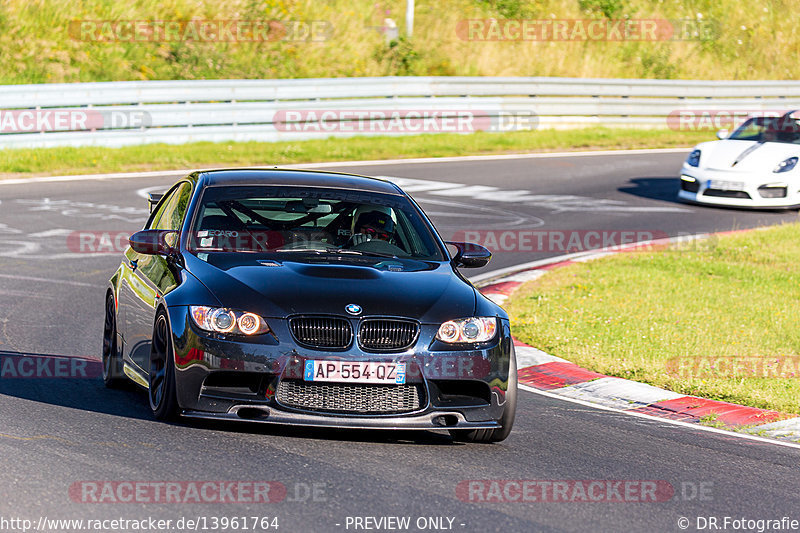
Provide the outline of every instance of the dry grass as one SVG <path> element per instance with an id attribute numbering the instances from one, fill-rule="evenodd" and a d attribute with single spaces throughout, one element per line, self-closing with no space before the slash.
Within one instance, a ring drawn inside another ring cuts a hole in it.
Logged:
<path id="1" fill-rule="evenodd" d="M 280 78 L 392 75 L 483 75 L 715 79 L 798 79 L 795 59 L 800 53 L 800 29 L 789 14 L 795 11 L 793 1 L 743 2 L 739 0 L 547 0 L 538 2 L 515 0 L 417 0 L 414 40 L 389 46 L 375 28 L 383 25 L 385 17 L 393 18 L 403 33 L 405 0 L 178 0 L 123 2 L 68 0 L 5 0 L 0 6 L 0 84 L 153 79 Z M 719 30 L 712 38 L 686 41 L 639 42 L 482 42 L 462 40 L 455 32 L 459 20 L 480 18 L 571 19 L 607 18 L 680 19 L 710 22 Z M 136 42 L 85 42 L 71 38 L 67 29 L 72 20 L 188 20 L 192 19 L 328 21 L 334 29 L 330 39 L 324 42 L 284 41 L 262 43 Z"/>

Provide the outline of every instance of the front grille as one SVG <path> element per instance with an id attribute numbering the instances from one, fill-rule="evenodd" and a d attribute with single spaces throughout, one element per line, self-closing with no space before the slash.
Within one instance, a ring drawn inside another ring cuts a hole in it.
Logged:
<path id="1" fill-rule="evenodd" d="M 747 192 L 741 191 L 730 190 L 716 189 L 706 189 L 703 194 L 706 196 L 719 197 L 736 198 L 747 199 L 751 199 L 751 196 Z"/>
<path id="2" fill-rule="evenodd" d="M 421 408 L 421 396 L 419 385 L 366 385 L 306 382 L 297 380 L 282 380 L 278 386 L 276 400 L 282 405 L 299 409 L 337 413 L 384 414 L 412 412 Z"/>
<path id="3" fill-rule="evenodd" d="M 335 317 L 295 317 L 290 320 L 290 328 L 293 336 L 298 343 L 310 348 L 329 349 L 343 349 L 348 347 L 352 340 L 352 328 L 348 320 Z"/>
<path id="4" fill-rule="evenodd" d="M 400 350 L 408 348 L 415 342 L 419 328 L 418 324 L 410 320 L 387 319 L 367 319 L 362 322 L 359 329 L 358 341 L 361 347 L 368 350 Z"/>
<path id="5" fill-rule="evenodd" d="M 764 198 L 785 198 L 787 195 L 787 186 L 773 186 L 771 187 L 763 185 L 758 188 L 759 195 Z"/>

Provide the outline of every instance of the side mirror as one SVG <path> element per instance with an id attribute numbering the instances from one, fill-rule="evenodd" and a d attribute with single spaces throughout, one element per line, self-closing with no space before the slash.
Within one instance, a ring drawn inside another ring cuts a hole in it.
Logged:
<path id="1" fill-rule="evenodd" d="M 726 139 L 729 135 L 729 131 L 725 129 L 721 129 L 716 132 L 716 134 L 717 138 L 721 140 Z"/>
<path id="2" fill-rule="evenodd" d="M 171 234 L 177 234 L 178 232 L 174 230 L 166 230 L 150 229 L 137 232 L 130 236 L 129 241 L 131 248 L 137 253 L 149 255 L 169 255 L 174 252 L 174 248 L 166 240 L 167 236 Z"/>
<path id="3" fill-rule="evenodd" d="M 445 243 L 457 247 L 457 253 L 453 258 L 453 262 L 457 267 L 472 268 L 478 268 L 486 266 L 492 258 L 492 253 L 486 248 L 478 244 L 461 242 L 449 242 Z"/>

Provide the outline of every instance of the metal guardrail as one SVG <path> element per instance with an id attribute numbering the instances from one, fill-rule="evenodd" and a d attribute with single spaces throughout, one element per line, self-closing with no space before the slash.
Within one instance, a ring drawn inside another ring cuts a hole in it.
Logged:
<path id="1" fill-rule="evenodd" d="M 0 148 L 70 146 L 120 146 L 155 142 L 182 143 L 197 141 L 270 141 L 311 139 L 335 136 L 416 134 L 414 129 L 365 128 L 353 130 L 336 123 L 350 111 L 383 116 L 392 111 L 407 113 L 466 113 L 484 121 L 482 129 L 494 130 L 499 117 L 534 117 L 537 127 L 567 127 L 597 123 L 624 124 L 634 126 L 666 126 L 666 118 L 680 110 L 724 110 L 761 111 L 800 108 L 800 81 L 716 81 L 478 77 L 385 77 L 276 80 L 214 80 L 154 81 L 0 86 Z M 94 123 L 87 128 L 77 126 L 49 127 L 47 131 L 13 132 L 3 114 L 17 116 L 25 110 L 49 111 L 58 109 L 74 113 L 147 117 L 144 123 L 129 120 Z M 303 128 L 305 121 L 326 111 L 335 116 L 329 128 Z M 303 118 L 294 123 L 287 112 L 300 112 Z"/>

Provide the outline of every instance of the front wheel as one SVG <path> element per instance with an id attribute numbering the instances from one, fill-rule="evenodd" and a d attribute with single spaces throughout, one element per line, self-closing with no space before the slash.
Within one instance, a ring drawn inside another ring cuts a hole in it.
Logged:
<path id="1" fill-rule="evenodd" d="M 179 411 L 176 390 L 172 337 L 165 311 L 161 310 L 157 315 L 153 332 L 149 374 L 149 388 L 148 393 L 151 410 L 156 419 L 166 421 L 175 419 Z"/>
<path id="2" fill-rule="evenodd" d="M 512 345 L 509 371 L 508 388 L 506 395 L 506 403 L 504 411 L 500 421 L 501 427 L 493 429 L 459 430 L 450 430 L 450 434 L 454 440 L 464 442 L 487 443 L 499 442 L 505 440 L 509 435 L 513 426 L 516 411 L 518 382 L 517 373 L 517 367 L 514 349 Z"/>

